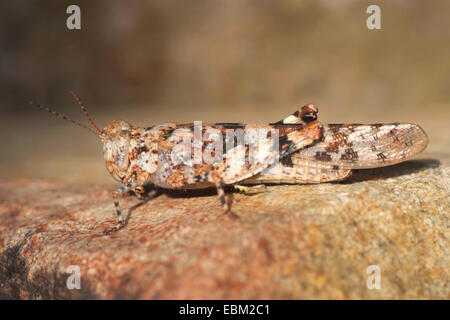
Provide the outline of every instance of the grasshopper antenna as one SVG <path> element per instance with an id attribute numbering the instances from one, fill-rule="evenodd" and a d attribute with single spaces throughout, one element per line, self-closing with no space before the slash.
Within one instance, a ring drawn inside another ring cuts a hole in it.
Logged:
<path id="1" fill-rule="evenodd" d="M 63 119 L 73 123 L 74 124 L 78 126 L 88 130 L 96 135 L 99 135 L 99 132 L 101 135 L 101 131 L 96 127 L 95 128 L 99 131 L 97 132 L 93 130 L 93 129 L 82 124 L 66 116 L 47 107 L 33 101 L 29 101 L 30 104 L 33 105 L 42 110 L 50 113 L 55 116 Z M 93 124 L 92 120 L 91 121 Z"/>
<path id="2" fill-rule="evenodd" d="M 91 118 L 84 104 L 77 94 L 74 93 L 76 92 L 70 91 L 69 91 L 70 93 L 78 103 L 80 106 L 85 115 L 91 124 L 100 136 L 101 134 L 102 136 L 102 131 L 97 127 Z"/>

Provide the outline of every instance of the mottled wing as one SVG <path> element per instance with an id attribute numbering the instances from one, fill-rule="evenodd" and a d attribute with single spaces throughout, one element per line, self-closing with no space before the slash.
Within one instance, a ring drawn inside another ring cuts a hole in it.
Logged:
<path id="1" fill-rule="evenodd" d="M 359 124 L 334 124 L 324 125 L 323 130 L 323 138 L 311 146 L 301 150 L 292 155 L 292 162 L 295 164 L 304 165 L 305 161 L 310 162 L 315 162 L 317 167 L 322 164 L 326 166 L 335 165 L 337 169 L 360 169 L 386 166 L 398 163 L 409 159 L 420 153 L 426 148 L 428 141 L 426 134 L 418 125 L 393 123 L 394 124 L 371 124 L 367 125 Z"/>
<path id="2" fill-rule="evenodd" d="M 211 146 L 219 144 L 221 153 L 219 160 L 205 164 L 204 157 L 201 163 L 194 161 L 191 155 L 195 155 L 195 129 L 192 124 L 178 125 L 176 130 L 171 131 L 163 141 L 159 143 L 160 161 L 159 165 L 162 170 L 158 171 L 161 178 L 160 185 L 166 181 L 169 187 L 176 188 L 196 187 L 202 183 L 211 182 L 219 178 L 224 184 L 232 184 L 257 174 L 282 157 L 308 146 L 321 137 L 322 126 L 317 120 L 304 125 L 294 124 L 274 126 L 270 125 L 227 124 L 223 123 L 205 124 L 200 132 L 200 139 L 204 138 L 206 133 L 212 132 L 209 139 L 199 141 L 202 155 L 209 154 L 217 155 L 216 150 L 211 150 Z M 253 136 L 257 144 L 257 152 L 249 146 L 248 141 L 234 146 L 234 137 L 232 137 L 232 148 L 228 148 L 229 134 L 239 130 L 245 133 L 246 140 Z M 192 144 L 183 145 L 183 137 L 187 138 Z M 250 133 L 251 131 L 256 132 L 256 136 Z M 261 133 L 265 136 L 261 140 Z M 272 135 L 276 132 L 276 137 Z"/>
<path id="3" fill-rule="evenodd" d="M 227 154 L 232 154 L 238 152 L 243 152 L 247 155 L 249 159 L 253 158 L 252 163 L 246 163 L 243 165 L 238 161 L 234 161 L 233 157 L 227 157 L 225 154 L 224 161 L 216 169 L 225 183 L 230 184 L 244 180 L 257 174 L 277 163 L 282 158 L 294 152 L 302 149 L 308 146 L 321 137 L 322 126 L 317 120 L 304 125 L 291 125 L 253 126 L 257 130 L 262 127 L 267 127 L 268 130 L 276 130 L 278 135 L 276 143 L 277 149 L 273 148 L 274 139 L 262 140 L 258 140 L 258 150 L 267 150 L 262 152 L 259 151 L 254 154 L 247 147 L 243 148 L 239 147 L 227 151 Z M 252 128 L 252 126 L 247 126 L 246 130 Z"/>

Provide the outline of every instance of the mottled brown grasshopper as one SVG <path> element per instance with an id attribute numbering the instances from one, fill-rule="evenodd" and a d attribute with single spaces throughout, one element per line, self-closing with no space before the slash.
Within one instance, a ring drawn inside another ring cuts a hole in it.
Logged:
<path id="1" fill-rule="evenodd" d="M 91 131 L 101 139 L 107 169 L 113 178 L 126 185 L 112 192 L 118 218 L 117 230 L 122 226 L 122 215 L 118 200 L 120 196 L 132 191 L 139 197 L 145 193 L 144 185 L 150 183 L 158 187 L 170 189 L 197 189 L 215 187 L 224 210 L 231 213 L 230 206 L 225 197 L 224 186 L 232 185 L 241 190 L 249 190 L 245 185 L 264 184 L 294 184 L 317 183 L 341 180 L 349 177 L 354 169 L 374 168 L 391 165 L 410 159 L 424 150 L 428 142 L 425 132 L 418 125 L 397 123 L 387 124 L 334 124 L 322 125 L 317 119 L 318 108 L 310 103 L 286 118 L 277 122 L 265 125 L 256 125 L 237 123 L 218 123 L 203 125 L 199 122 L 186 124 L 166 123 L 143 128 L 134 126 L 122 120 L 113 120 L 102 131 L 95 125 L 79 97 L 72 92 L 93 128 L 88 127 L 46 107 L 36 103 L 29 102 L 39 108 Z"/>

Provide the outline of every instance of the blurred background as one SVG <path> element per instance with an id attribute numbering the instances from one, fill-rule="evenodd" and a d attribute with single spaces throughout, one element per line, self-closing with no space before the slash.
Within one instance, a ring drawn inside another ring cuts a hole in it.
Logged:
<path id="1" fill-rule="evenodd" d="M 280 120 L 305 103 L 316 103 L 320 109 L 319 118 L 323 123 L 350 122 L 411 122 L 420 124 L 429 135 L 430 144 L 424 156 L 430 158 L 448 155 L 450 106 L 450 1 L 383 1 L 331 0 L 299 1 L 250 0 L 134 1 L 117 0 L 77 1 L 55 1 L 10 0 L 2 1 L 0 13 L 0 117 L 0 179 L 35 178 L 63 179 L 69 181 L 113 183 L 104 166 L 100 141 L 90 133 L 30 106 L 27 101 L 35 100 L 82 122 L 87 123 L 77 104 L 67 92 L 72 89 L 83 99 L 97 125 L 102 128 L 112 119 L 122 119 L 140 127 L 162 122 L 191 122 L 198 119 L 207 122 L 238 122 L 261 123 Z M 81 30 L 68 30 L 66 26 L 66 7 L 75 3 L 81 7 Z M 370 30 L 366 27 L 367 7 L 375 3 L 381 7 L 381 30 Z"/>

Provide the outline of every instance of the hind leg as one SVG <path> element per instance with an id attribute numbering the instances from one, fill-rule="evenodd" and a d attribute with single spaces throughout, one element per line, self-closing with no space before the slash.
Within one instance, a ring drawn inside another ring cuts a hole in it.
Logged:
<path id="1" fill-rule="evenodd" d="M 278 168 L 271 172 L 264 172 L 256 176 L 249 178 L 239 183 L 244 185 L 253 184 L 298 184 L 319 183 L 343 180 L 349 178 L 352 173 L 352 169 L 345 169 L 333 168 L 333 166 L 325 167 L 314 167 L 306 165 L 304 166 L 290 166 L 280 163 Z"/>
<path id="2" fill-rule="evenodd" d="M 318 109 L 315 105 L 311 104 L 309 104 L 302 107 L 287 117 L 273 124 L 277 125 L 286 124 L 306 124 L 313 121 L 318 119 L 317 118 Z"/>
<path id="3" fill-rule="evenodd" d="M 263 192 L 261 191 L 267 187 L 263 184 L 255 185 L 250 187 L 245 185 L 238 184 L 234 184 L 233 187 L 235 189 L 239 191 L 239 192 L 248 193 L 256 193 Z"/>

